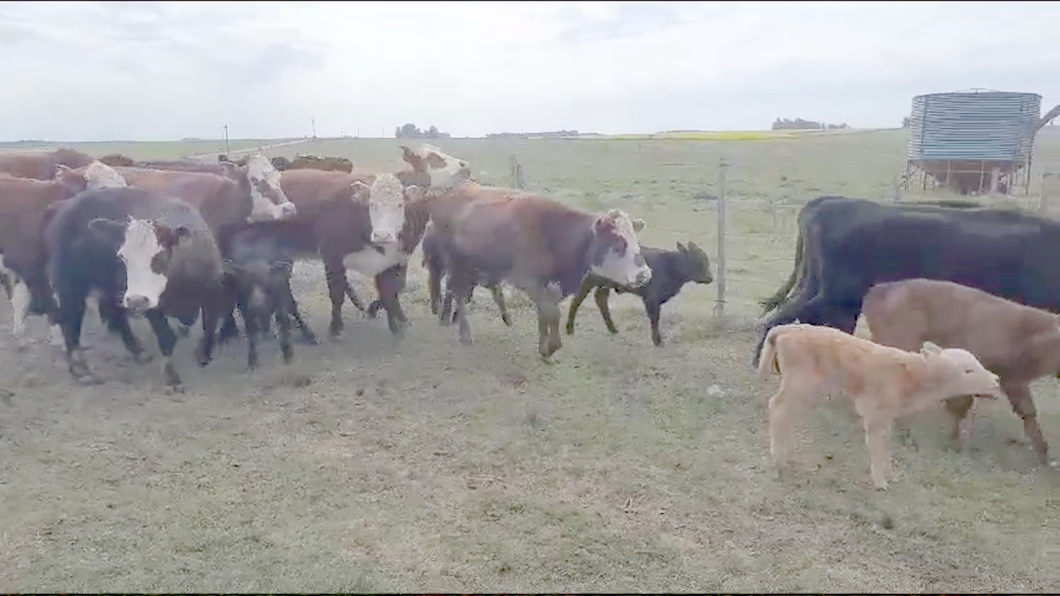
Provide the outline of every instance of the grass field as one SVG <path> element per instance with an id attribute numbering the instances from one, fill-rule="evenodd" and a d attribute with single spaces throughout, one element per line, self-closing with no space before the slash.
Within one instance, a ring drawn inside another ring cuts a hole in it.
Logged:
<path id="1" fill-rule="evenodd" d="M 948 451 L 943 414 L 929 412 L 893 437 L 901 475 L 887 492 L 871 491 L 861 429 L 844 411 L 818 411 L 805 420 L 800 479 L 784 483 L 774 480 L 765 439 L 765 403 L 778 383 L 758 381 L 749 366 L 752 333 L 715 324 L 713 286 L 689 286 L 663 310 L 664 348 L 653 348 L 641 304 L 633 297 L 611 298 L 619 335 L 609 336 L 591 301 L 583 305 L 576 330 L 550 365 L 537 358 L 535 314 L 519 296 L 512 299 L 515 328 L 504 327 L 486 292 L 478 295 L 470 312 L 476 343 L 468 348 L 430 316 L 417 253 L 403 300 L 413 324 L 403 342 L 394 341 L 382 320 L 367 320 L 349 306 L 344 341 L 296 348 L 296 363 L 284 368 L 273 343 L 262 349 L 262 371 L 244 374 L 245 344 L 228 345 L 207 369 L 195 370 L 187 339 L 177 347 L 189 393 L 165 396 L 156 365 L 132 364 L 117 340 L 102 333 L 93 314 L 86 323 L 89 365 L 108 383 L 86 389 L 72 384 L 60 354 L 47 345 L 43 320 L 31 328 L 42 341 L 25 352 L 0 347 L 5 383 L 0 390 L 0 504 L 0 591 L 384 591 L 1055 592 L 1060 585 L 1059 474 L 1039 467 L 1024 441 L 1021 425 L 1005 403 L 981 405 L 968 451 Z M 797 207 L 823 192 L 886 200 L 904 163 L 904 130 L 772 138 L 750 142 L 686 140 L 438 140 L 436 145 L 471 162 L 482 181 L 507 184 L 509 154 L 517 154 L 531 188 L 590 210 L 618 207 L 646 220 L 643 244 L 666 247 L 690 238 L 715 255 L 718 162 L 724 157 L 729 211 L 727 312 L 745 320 L 757 314 L 755 301 L 774 292 L 791 270 Z M 272 154 L 314 153 L 349 157 L 359 168 L 398 167 L 398 140 L 336 139 L 279 147 Z M 296 267 L 295 292 L 317 333 L 326 333 L 327 303 L 320 266 L 307 262 Z M 96 155 L 118 151 L 148 159 L 218 151 L 217 143 L 75 146 Z M 1047 378 L 1033 385 L 1046 437 L 1060 449 L 1060 384 Z M 1060 133 L 1040 134 L 1037 167 L 1060 165 Z M 0 336 L 7 336 L 10 317 L 0 306 Z M 1025 206 L 1036 205 L 1038 176 L 1031 197 L 1014 199 Z M 149 327 L 138 321 L 137 334 L 149 340 Z"/>

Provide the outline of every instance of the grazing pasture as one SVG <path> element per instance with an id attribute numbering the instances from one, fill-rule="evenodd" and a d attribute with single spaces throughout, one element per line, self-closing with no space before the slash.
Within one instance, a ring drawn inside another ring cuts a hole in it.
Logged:
<path id="1" fill-rule="evenodd" d="M 487 291 L 480 288 L 470 309 L 476 344 L 466 347 L 430 314 L 420 252 L 414 253 L 402 302 L 412 324 L 403 340 L 394 340 L 383 319 L 370 320 L 348 305 L 343 341 L 296 346 L 294 363 L 282 366 L 275 340 L 262 343 L 259 370 L 247 375 L 245 340 L 223 346 L 207 369 L 196 368 L 192 350 L 201 330 L 178 342 L 175 357 L 188 393 L 166 395 L 156 365 L 134 363 L 117 337 L 106 335 L 92 307 L 85 321 L 86 359 L 104 385 L 75 386 L 60 351 L 47 345 L 47 323 L 37 316 L 28 326 L 39 342 L 20 352 L 10 343 L 8 302 L 0 300 L 0 536 L 0 591 L 421 591 L 1054 592 L 1060 581 L 1060 473 L 1039 467 L 1006 400 L 976 404 L 975 430 L 964 453 L 948 451 L 948 425 L 942 409 L 911 420 L 892 439 L 900 474 L 885 493 L 872 490 L 860 422 L 840 409 L 818 408 L 802 419 L 795 477 L 778 482 L 769 461 L 766 404 L 777 381 L 760 381 L 749 363 L 758 300 L 774 293 L 792 269 L 797 208 L 821 193 L 890 200 L 905 159 L 905 131 L 846 131 L 716 138 L 538 139 L 444 139 L 429 141 L 469 162 L 483 182 L 508 185 L 509 155 L 517 155 L 529 188 L 589 210 L 620 208 L 646 221 L 640 243 L 665 249 L 692 240 L 709 253 L 717 280 L 717 176 L 724 158 L 728 216 L 726 321 L 714 320 L 715 285 L 688 284 L 662 311 L 663 348 L 652 347 L 640 298 L 629 294 L 610 297 L 618 335 L 610 335 L 591 300 L 582 305 L 576 331 L 549 365 L 537 356 L 535 313 L 521 294 L 508 299 L 514 327 L 505 327 Z M 267 155 L 311 154 L 349 158 L 357 169 L 400 167 L 399 140 L 323 139 L 270 148 Z M 291 284 L 308 323 L 324 338 L 329 306 L 320 264 L 298 263 Z M 140 159 L 169 159 L 223 149 L 223 141 L 71 145 L 95 156 L 118 152 Z M 1060 380 L 1046 378 L 1033 384 L 1043 430 L 1052 444 L 1060 444 Z M 1035 171 L 1060 172 L 1060 135 L 1052 127 L 1039 134 Z M 1029 196 L 1006 201 L 1037 209 L 1038 173 Z M 365 300 L 376 298 L 370 279 L 352 280 Z M 155 352 L 148 325 L 141 319 L 133 330 Z M 231 141 L 234 151 L 285 141 Z"/>

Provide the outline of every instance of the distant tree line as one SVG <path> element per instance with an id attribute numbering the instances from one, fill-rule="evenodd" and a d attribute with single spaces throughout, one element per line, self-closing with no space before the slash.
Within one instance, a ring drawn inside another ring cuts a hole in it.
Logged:
<path id="1" fill-rule="evenodd" d="M 485 137 L 495 139 L 525 138 L 538 137 L 565 137 L 578 136 L 580 131 L 574 130 L 559 130 L 555 131 L 533 132 L 517 133 L 513 132 L 489 133 Z"/>
<path id="2" fill-rule="evenodd" d="M 772 125 L 772 130 L 813 130 L 836 129 L 846 129 L 850 128 L 848 124 L 844 123 L 838 124 L 828 124 L 820 122 L 805 120 L 801 118 L 789 119 L 778 117 Z"/>
<path id="3" fill-rule="evenodd" d="M 395 133 L 395 138 L 402 139 L 426 139 L 451 138 L 449 133 L 440 132 L 436 126 L 432 125 L 425 131 L 421 130 L 414 123 L 407 123 L 402 126 L 396 128 Z"/>

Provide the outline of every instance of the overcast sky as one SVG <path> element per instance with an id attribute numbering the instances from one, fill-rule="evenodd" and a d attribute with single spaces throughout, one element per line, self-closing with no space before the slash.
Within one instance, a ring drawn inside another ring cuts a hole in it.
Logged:
<path id="1" fill-rule="evenodd" d="M 981 2 L 666 3 L 574 2 L 417 2 L 120 3 L 6 2 L 0 5 L 0 139 L 78 140 L 216 138 L 227 121 L 232 138 L 303 136 L 315 117 L 318 135 L 392 136 L 395 126 L 411 121 L 424 128 L 431 124 L 456 136 L 478 136 L 488 132 L 575 129 L 585 132 L 652 132 L 671 129 L 766 129 L 777 116 L 850 123 L 853 127 L 893 127 L 908 111 L 912 95 L 980 87 L 1043 94 L 1043 112 L 1060 100 L 1059 3 Z"/>

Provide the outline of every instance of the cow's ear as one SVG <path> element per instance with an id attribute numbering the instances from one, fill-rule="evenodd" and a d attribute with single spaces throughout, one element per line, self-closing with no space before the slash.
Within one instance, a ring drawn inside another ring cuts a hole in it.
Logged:
<path id="1" fill-rule="evenodd" d="M 56 164 L 55 171 L 54 175 L 55 177 L 72 172 L 72 169 L 64 164 Z"/>
<path id="2" fill-rule="evenodd" d="M 411 165 L 416 166 L 420 164 L 420 159 L 418 155 L 414 152 L 406 145 L 402 145 L 398 147 L 402 150 L 402 160 Z"/>
<path id="3" fill-rule="evenodd" d="M 637 218 L 631 220 L 634 232 L 638 232 L 638 233 L 644 229 L 646 224 L 643 219 Z"/>
<path id="4" fill-rule="evenodd" d="M 687 253 L 687 249 L 685 245 L 680 242 L 677 242 L 676 247 L 677 245 L 678 252 L 682 254 Z"/>
<path id="5" fill-rule="evenodd" d="M 353 190 L 353 199 L 356 201 L 367 201 L 370 197 L 371 187 L 358 179 L 350 185 Z"/>
<path id="6" fill-rule="evenodd" d="M 97 218 L 90 221 L 87 226 L 90 233 L 100 239 L 111 244 L 119 244 L 123 241 L 126 228 L 126 223 L 103 218 Z"/>
<path id="7" fill-rule="evenodd" d="M 155 231 L 161 246 L 165 249 L 169 249 L 175 247 L 182 240 L 192 234 L 187 227 L 182 226 L 175 228 L 169 228 L 165 226 L 156 225 Z"/>
<path id="8" fill-rule="evenodd" d="M 925 341 L 922 346 L 920 353 L 926 355 L 936 355 L 941 354 L 942 348 L 930 341 Z"/>
<path id="9" fill-rule="evenodd" d="M 238 172 L 239 172 L 240 168 L 238 165 L 231 161 L 221 161 L 220 164 L 223 169 L 226 176 L 231 177 L 235 177 Z"/>
<path id="10" fill-rule="evenodd" d="M 405 188 L 404 193 L 407 200 L 412 201 L 417 201 L 423 198 L 426 194 L 423 188 L 416 185 L 410 185 Z"/>

